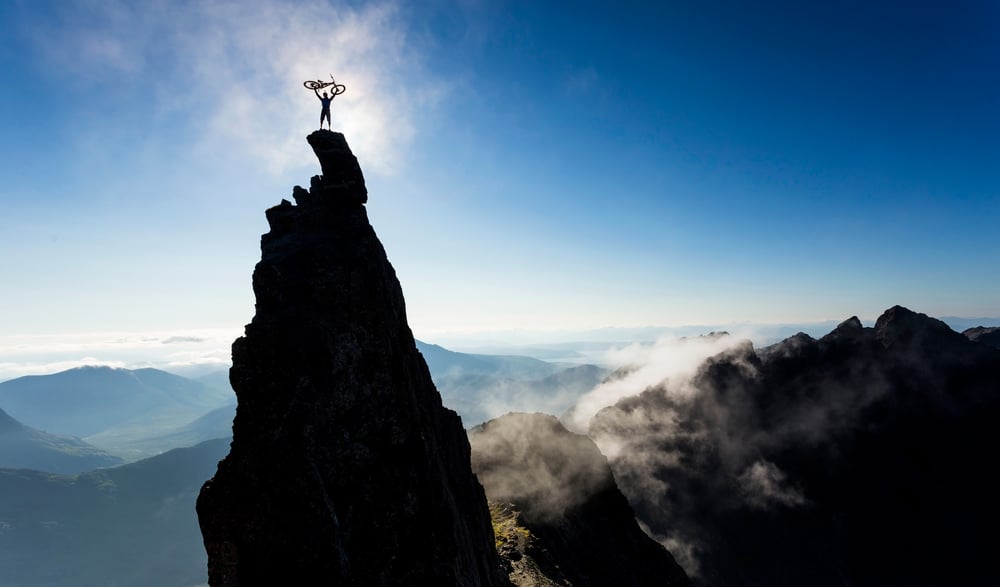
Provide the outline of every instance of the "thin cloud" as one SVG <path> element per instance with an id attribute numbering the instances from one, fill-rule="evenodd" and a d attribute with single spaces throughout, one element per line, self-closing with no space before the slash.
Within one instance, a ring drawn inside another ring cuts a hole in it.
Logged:
<path id="1" fill-rule="evenodd" d="M 52 63 L 75 63 L 69 75 L 92 84 L 124 81 L 141 86 L 150 111 L 181 115 L 182 119 L 196 121 L 201 130 L 191 146 L 201 152 L 244 152 L 276 175 L 311 160 L 298 130 L 318 127 L 319 102 L 301 83 L 308 79 L 327 79 L 332 72 L 348 90 L 333 102 L 334 126 L 345 132 L 366 169 L 389 174 L 397 167 L 415 133 L 417 114 L 437 101 L 446 87 L 423 69 L 419 51 L 409 42 L 398 5 L 387 1 L 355 8 L 341 2 L 266 0 L 253 3 L 221 0 L 213 2 L 77 2 L 74 6 L 79 23 L 63 20 L 58 31 L 42 27 L 36 36 Z"/>
<path id="2" fill-rule="evenodd" d="M 740 488 L 748 505 L 757 509 L 766 509 L 776 506 L 786 506 L 791 507 L 804 505 L 808 502 L 797 488 L 789 486 L 787 482 L 787 475 L 771 462 L 760 458 L 744 471 L 738 478 Z"/>
<path id="3" fill-rule="evenodd" d="M 161 344 L 168 344 L 191 343 L 198 343 L 205 342 L 204 338 L 192 336 L 173 336 L 160 340 Z"/>

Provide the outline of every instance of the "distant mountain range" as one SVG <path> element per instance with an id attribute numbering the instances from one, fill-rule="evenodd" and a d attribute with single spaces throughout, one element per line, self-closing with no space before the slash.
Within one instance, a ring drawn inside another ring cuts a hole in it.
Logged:
<path id="1" fill-rule="evenodd" d="M 230 437 L 236 406 L 226 370 L 192 379 L 154 369 L 129 370 L 106 367 L 82 367 L 53 374 L 23 377 L 0 383 L 0 407 L 8 418 L 0 423 L 0 467 L 30 468 L 56 473 L 75 473 L 149 457 L 176 448 L 191 446 L 210 439 Z M 460 413 L 467 427 L 517 408 L 559 414 L 606 375 L 606 370 L 590 365 L 575 366 L 555 364 L 525 356 L 460 353 L 417 341 L 446 405 Z"/>
<path id="2" fill-rule="evenodd" d="M 573 365 L 553 363 L 526 356 L 474 354 L 450 351 L 440 346 L 417 341 L 417 346 L 427 363 L 435 384 L 441 394 L 444 404 L 458 412 L 467 428 L 512 411 L 533 411 L 559 415 L 571 407 L 577 399 L 598 384 L 610 371 L 591 364 Z"/>
<path id="3" fill-rule="evenodd" d="M 196 381 L 151 368 L 133 370 L 104 367 L 81 367 L 49 375 L 22 377 L 0 383 L 0 407 L 25 424 L 50 432 L 84 437 L 96 435 L 113 428 L 133 423 L 150 426 L 167 417 L 174 418 L 183 415 L 198 415 L 232 401 L 232 394 Z"/>
<path id="4" fill-rule="evenodd" d="M 451 377 L 457 375 L 487 375 L 495 377 L 508 377 L 520 379 L 532 379 L 548 376 L 560 370 L 558 365 L 528 356 L 473 354 L 452 351 L 438 345 L 418 341 L 416 343 L 432 375 L 439 377 Z"/>
<path id="5" fill-rule="evenodd" d="M 55 434 L 79 437 L 98 448 L 130 461 L 175 448 L 176 444 L 151 442 L 151 438 L 169 438 L 180 429 L 211 411 L 235 403 L 235 397 L 230 390 L 153 369 L 128 370 L 105 367 L 82 367 L 48 375 L 28 376 L 0 383 L 0 408 L 25 425 Z"/>
<path id="6" fill-rule="evenodd" d="M 975 317 L 971 318 L 953 317 L 940 317 L 938 319 L 945 323 L 955 331 L 964 333 L 966 331 L 978 327 L 1000 327 L 1000 317 Z"/>

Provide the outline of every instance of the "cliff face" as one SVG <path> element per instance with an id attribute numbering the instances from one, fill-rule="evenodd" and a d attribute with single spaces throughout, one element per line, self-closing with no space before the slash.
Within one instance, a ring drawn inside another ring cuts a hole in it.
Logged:
<path id="1" fill-rule="evenodd" d="M 365 212 L 367 194 L 362 173 L 342 134 L 319 130 L 307 137 L 322 164 L 323 176 L 313 177 L 311 189 L 294 188 L 295 206 L 287 201 L 266 211 L 271 230 L 262 237 L 262 257 L 253 275 L 257 314 L 234 345 L 230 379 L 239 401 L 231 451 L 202 490 L 197 507 L 209 561 L 209 578 L 212 585 L 338 584 L 345 585 L 503 585 L 485 495 L 471 469 L 469 444 L 458 415 L 444 408 L 409 329 L 400 285 Z"/>
<path id="2" fill-rule="evenodd" d="M 542 414 L 510 413 L 485 423 L 470 433 L 474 468 L 482 480 L 489 498 L 500 551 L 512 583 L 520 586 L 569 585 L 580 587 L 612 585 L 621 586 L 687 586 L 689 582 L 684 572 L 665 548 L 651 539 L 641 530 L 627 501 L 616 485 L 607 461 L 591 439 L 566 430 L 555 417 Z"/>
<path id="3" fill-rule="evenodd" d="M 1000 547 L 996 442 L 996 423 L 1000 417 L 1000 352 L 954 332 L 942 322 L 897 306 L 886 311 L 871 329 L 852 317 L 818 341 L 802 333 L 756 352 L 748 342 L 708 360 L 684 389 L 665 381 L 596 414 L 589 431 L 601 447 L 615 447 L 611 463 L 617 481 L 643 523 L 673 544 L 697 585 L 998 585 L 1000 574 L 990 555 Z"/>

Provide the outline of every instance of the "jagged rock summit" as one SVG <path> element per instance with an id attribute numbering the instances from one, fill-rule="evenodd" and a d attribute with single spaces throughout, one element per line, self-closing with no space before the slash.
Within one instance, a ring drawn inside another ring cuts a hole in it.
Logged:
<path id="1" fill-rule="evenodd" d="M 311 189 L 294 188 L 295 206 L 287 201 L 266 211 L 271 230 L 262 237 L 262 256 L 253 275 L 257 314 L 234 345 L 230 379 L 239 401 L 230 453 L 202 489 L 197 507 L 209 563 L 210 585 L 505 585 L 497 556 L 484 491 L 471 470 L 469 443 L 458 415 L 443 406 L 408 326 L 401 287 L 363 207 L 367 194 L 360 167 L 341 133 L 318 131 L 307 137 L 322 164 L 323 176 L 313 177 Z"/>

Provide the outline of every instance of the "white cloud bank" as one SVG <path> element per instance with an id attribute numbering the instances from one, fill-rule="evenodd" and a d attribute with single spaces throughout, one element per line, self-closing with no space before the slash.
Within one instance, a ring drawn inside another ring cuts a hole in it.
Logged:
<path id="1" fill-rule="evenodd" d="M 182 374 L 196 375 L 228 368 L 231 362 L 230 345 L 242 333 L 237 329 L 221 329 L 145 332 L 104 332 L 40 335 L 0 336 L 0 382 L 23 376 L 48 374 L 83 366 L 107 366 L 119 368 L 136 368 L 151 367 Z"/>

